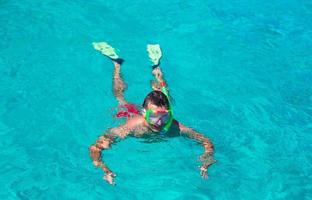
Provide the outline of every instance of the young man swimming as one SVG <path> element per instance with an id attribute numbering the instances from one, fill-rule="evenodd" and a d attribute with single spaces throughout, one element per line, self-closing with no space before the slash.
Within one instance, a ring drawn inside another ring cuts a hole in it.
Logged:
<path id="1" fill-rule="evenodd" d="M 117 175 L 112 172 L 102 159 L 101 152 L 110 148 L 113 143 L 117 142 L 117 139 L 123 139 L 129 136 L 139 137 L 151 134 L 167 134 L 170 132 L 178 131 L 182 135 L 186 136 L 201 143 L 204 148 L 204 152 L 200 157 L 202 164 L 200 167 L 200 175 L 204 178 L 208 178 L 207 171 L 209 166 L 216 162 L 213 158 L 213 145 L 208 138 L 192 129 L 187 127 L 174 119 L 167 86 L 160 68 L 159 62 L 162 55 L 159 45 L 148 45 L 147 50 L 150 58 L 153 64 L 153 71 L 152 72 L 156 80 L 152 84 L 153 91 L 146 96 L 143 103 L 143 110 L 140 112 L 134 105 L 127 102 L 124 97 L 125 84 L 120 74 L 121 65 L 123 61 L 116 53 L 113 47 L 104 42 L 93 43 L 94 48 L 111 59 L 114 65 L 113 82 L 113 92 L 119 103 L 119 106 L 127 110 L 118 112 L 116 116 L 120 117 L 124 116 L 128 118 L 126 122 L 118 127 L 112 128 L 105 131 L 103 135 L 99 137 L 95 144 L 91 145 L 89 149 L 91 157 L 95 166 L 102 169 L 105 174 L 103 178 L 110 184 L 114 184 L 114 179 Z"/>

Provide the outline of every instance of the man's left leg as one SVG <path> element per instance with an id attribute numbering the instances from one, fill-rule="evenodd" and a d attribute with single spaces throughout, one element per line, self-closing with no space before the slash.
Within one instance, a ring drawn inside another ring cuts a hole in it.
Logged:
<path id="1" fill-rule="evenodd" d="M 126 85 L 121 76 L 120 67 L 121 69 L 121 64 L 113 60 L 114 67 L 113 78 L 113 92 L 115 96 L 119 103 L 120 104 L 125 105 L 123 104 L 127 104 L 127 102 L 124 97 L 124 92 L 126 88 Z"/>
<path id="2" fill-rule="evenodd" d="M 114 65 L 113 80 L 113 91 L 114 95 L 120 104 L 125 104 L 127 103 L 124 98 L 124 92 L 126 88 L 126 85 L 122 79 L 121 75 L 120 74 L 120 68 L 123 61 L 124 60 L 120 58 L 116 52 L 116 50 L 106 42 L 94 42 L 93 45 L 94 48 L 99 51 L 104 55 L 110 58 L 112 61 Z"/>

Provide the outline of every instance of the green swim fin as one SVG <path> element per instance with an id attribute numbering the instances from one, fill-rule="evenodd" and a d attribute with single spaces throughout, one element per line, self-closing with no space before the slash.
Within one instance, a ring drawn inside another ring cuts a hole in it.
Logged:
<path id="1" fill-rule="evenodd" d="M 105 42 L 93 42 L 92 44 L 94 48 L 95 49 L 99 51 L 104 55 L 112 59 L 113 60 L 118 60 L 119 58 L 119 56 L 117 54 L 115 49 L 107 43 Z"/>
<path id="2" fill-rule="evenodd" d="M 149 44 L 148 43 L 147 48 L 148 55 L 150 59 L 153 64 L 153 67 L 155 67 L 159 65 L 160 64 L 160 60 L 162 56 L 162 52 L 160 48 L 160 45 L 158 44 Z"/>

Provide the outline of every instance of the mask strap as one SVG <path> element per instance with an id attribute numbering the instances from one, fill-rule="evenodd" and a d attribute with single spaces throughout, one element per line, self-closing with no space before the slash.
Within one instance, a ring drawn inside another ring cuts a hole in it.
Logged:
<path id="1" fill-rule="evenodd" d="M 152 110 L 149 109 L 147 110 L 144 109 L 143 112 L 145 115 L 145 119 L 149 124 L 150 122 L 150 115 L 152 111 Z"/>

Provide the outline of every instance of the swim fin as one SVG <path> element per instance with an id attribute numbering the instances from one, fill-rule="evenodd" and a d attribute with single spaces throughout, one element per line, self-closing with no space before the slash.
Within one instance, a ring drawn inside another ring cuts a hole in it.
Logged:
<path id="1" fill-rule="evenodd" d="M 119 58 L 119 56 L 117 54 L 115 49 L 107 43 L 105 42 L 93 42 L 92 44 L 94 48 L 95 49 L 99 51 L 104 55 L 112 59 L 113 60 L 118 60 Z"/>
<path id="2" fill-rule="evenodd" d="M 153 68 L 158 66 L 160 64 L 160 60 L 162 56 L 162 52 L 160 48 L 160 45 L 158 44 L 149 44 L 148 43 L 147 48 L 148 55 L 150 59 L 153 64 Z"/>

